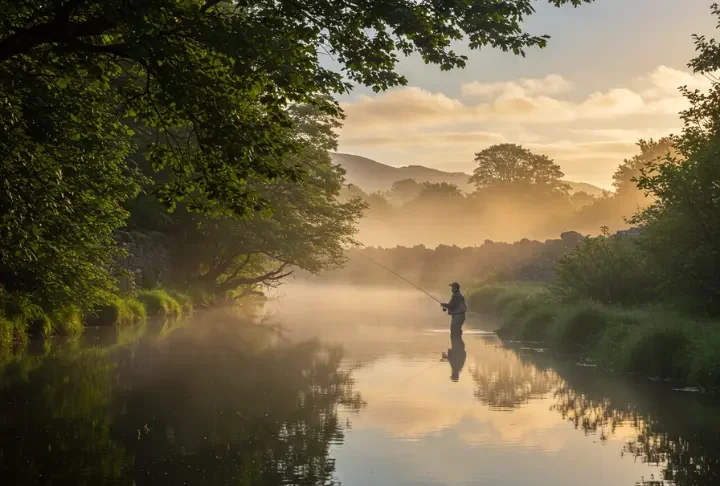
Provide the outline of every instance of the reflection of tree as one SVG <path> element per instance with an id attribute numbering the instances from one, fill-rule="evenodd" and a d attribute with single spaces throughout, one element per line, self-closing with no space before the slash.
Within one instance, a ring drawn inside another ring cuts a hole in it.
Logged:
<path id="1" fill-rule="evenodd" d="M 622 453 L 645 463 L 663 466 L 663 478 L 678 486 L 707 486 L 720 484 L 720 420 L 717 414 L 717 401 L 706 403 L 702 398 L 673 395 L 667 388 L 648 385 L 640 385 L 619 377 L 613 377 L 571 366 L 554 364 L 564 381 L 555 389 L 553 409 L 586 433 L 596 434 L 604 441 L 613 434 L 620 425 L 633 427 L 635 435 L 623 446 Z"/>
<path id="2" fill-rule="evenodd" d="M 297 484 L 310 485 L 331 484 L 334 472 L 334 462 L 329 456 L 330 445 L 343 440 L 342 426 L 338 421 L 337 406 L 341 404 L 357 411 L 363 406 L 360 396 L 353 394 L 350 374 L 340 369 L 341 351 L 312 342 L 290 346 L 272 346 L 249 351 L 247 344 L 229 339 L 227 332 L 218 332 L 200 339 L 172 339 L 166 352 L 140 348 L 136 350 L 132 369 L 126 378 L 129 388 L 124 395 L 125 414 L 116 424 L 115 430 L 119 440 L 126 442 L 136 457 L 135 479 L 137 484 L 156 484 L 159 480 L 171 484 Z"/>
<path id="3" fill-rule="evenodd" d="M 533 398 L 542 396 L 550 391 L 557 381 L 556 375 L 549 371 L 538 370 L 535 366 L 521 362 L 511 352 L 504 352 L 504 359 L 479 363 L 470 371 L 476 386 L 474 395 L 483 403 L 495 408 L 508 409 L 518 407 Z"/>
<path id="4" fill-rule="evenodd" d="M 8 361 L 0 371 L 0 476 L 12 484 L 66 484 L 70 485 L 137 484 L 235 484 L 242 485 L 285 484 L 324 485 L 333 483 L 334 464 L 329 455 L 331 445 L 343 441 L 343 427 L 338 418 L 338 405 L 358 412 L 364 404 L 353 391 L 350 373 L 340 368 L 341 351 L 315 342 L 282 346 L 274 344 L 273 333 L 259 326 L 239 327 L 230 327 L 203 322 L 200 330 L 180 329 L 160 339 L 156 337 L 127 346 L 108 348 L 101 351 L 76 349 Z"/>
<path id="5" fill-rule="evenodd" d="M 114 368 L 101 353 L 92 350 L 72 353 L 53 353 L 42 359 L 30 356 L 19 360 L 4 369 L 0 381 L 0 477 L 19 485 L 61 484 L 88 485 L 116 484 L 130 469 L 132 462 L 122 447 L 110 438 L 110 386 Z"/>

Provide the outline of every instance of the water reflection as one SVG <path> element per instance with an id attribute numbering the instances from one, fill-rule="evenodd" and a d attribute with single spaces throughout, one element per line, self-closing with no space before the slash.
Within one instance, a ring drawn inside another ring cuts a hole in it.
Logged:
<path id="1" fill-rule="evenodd" d="M 335 464 L 328 452 L 332 444 L 343 441 L 345 424 L 338 418 L 337 407 L 357 411 L 365 404 L 355 391 L 349 373 L 341 368 L 342 350 L 313 341 L 296 344 L 277 343 L 277 334 L 255 326 L 243 327 L 205 324 L 192 330 L 182 329 L 165 337 L 140 340 L 119 349 L 86 349 L 54 352 L 44 357 L 24 357 L 2 368 L 0 395 L 0 477 L 15 479 L 10 484 L 64 484 L 83 485 L 120 484 L 163 484 L 318 485 L 334 484 Z"/>
<path id="2" fill-rule="evenodd" d="M 556 374 L 549 370 L 542 370 L 531 364 L 521 361 L 513 351 L 505 350 L 494 350 L 494 359 L 483 358 L 479 360 L 471 372 L 475 387 L 474 395 L 482 403 L 488 405 L 492 408 L 509 410 L 527 403 L 531 400 L 543 397 L 547 394 L 558 384 L 559 380 Z"/>
<path id="3" fill-rule="evenodd" d="M 720 418 L 717 413 L 719 402 L 713 397 L 689 396 L 671 392 L 668 388 L 638 381 L 634 382 L 562 363 L 552 363 L 563 380 L 554 392 L 554 403 L 551 408 L 586 434 L 594 434 L 603 442 L 617 433 L 619 428 L 624 428 L 625 443 L 622 448 L 621 455 L 636 461 L 661 467 L 661 473 L 655 478 L 643 478 L 638 484 L 671 484 L 679 486 L 707 486 L 720 484 Z M 534 359 L 540 367 L 549 366 L 546 361 Z"/>
<path id="4" fill-rule="evenodd" d="M 451 380 L 456 383 L 459 379 L 460 373 L 463 368 L 467 357 L 467 353 L 465 349 L 465 344 L 462 338 L 457 336 L 451 337 L 451 346 L 445 354 L 443 358 L 449 362 L 451 367 Z"/>
<path id="5" fill-rule="evenodd" d="M 192 326 L 150 329 L 141 337 L 129 332 L 104 341 L 91 336 L 57 347 L 39 346 L 34 356 L 17 352 L 0 355 L 0 476 L 4 484 L 115 485 L 279 485 L 455 484 L 630 485 L 657 479 L 681 486 L 720 485 L 720 419 L 716 400 L 671 393 L 665 388 L 614 377 L 545 356 L 506 349 L 495 339 L 468 334 L 447 344 L 447 334 L 358 330 L 338 346 L 310 339 L 290 341 L 255 321 L 239 323 L 238 316 L 223 314 L 196 315 Z M 447 349 L 446 363 L 437 361 L 440 350 Z"/>

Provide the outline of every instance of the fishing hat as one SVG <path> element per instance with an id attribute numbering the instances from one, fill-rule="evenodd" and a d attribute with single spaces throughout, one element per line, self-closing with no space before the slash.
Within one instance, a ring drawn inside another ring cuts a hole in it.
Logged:
<path id="1" fill-rule="evenodd" d="M 448 285 L 451 287 L 452 287 L 460 289 L 460 284 L 458 282 L 454 282 Z"/>

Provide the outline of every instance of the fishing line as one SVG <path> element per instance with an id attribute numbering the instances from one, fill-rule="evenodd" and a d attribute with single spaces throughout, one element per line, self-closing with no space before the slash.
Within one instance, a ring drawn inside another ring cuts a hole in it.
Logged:
<path id="1" fill-rule="evenodd" d="M 443 303 L 432 295 L 409 280 L 382 264 L 358 252 L 358 255 L 367 260 L 382 268 L 396 276 L 431 298 L 432 299 L 441 304 Z"/>

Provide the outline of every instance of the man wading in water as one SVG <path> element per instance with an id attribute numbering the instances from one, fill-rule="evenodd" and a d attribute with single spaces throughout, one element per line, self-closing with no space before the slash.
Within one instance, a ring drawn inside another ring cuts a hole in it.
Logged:
<path id="1" fill-rule="evenodd" d="M 460 291 L 460 284 L 454 281 L 450 286 L 452 290 L 452 297 L 448 303 L 442 303 L 441 307 L 448 312 L 451 317 L 451 324 L 450 328 L 451 332 L 451 337 L 458 337 L 462 335 L 462 326 L 465 320 L 467 309 L 464 297 Z"/>

